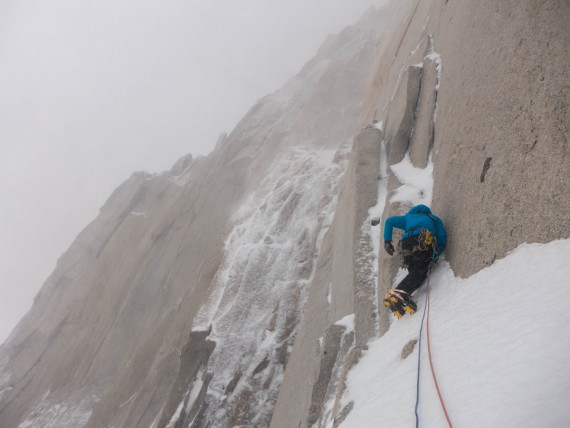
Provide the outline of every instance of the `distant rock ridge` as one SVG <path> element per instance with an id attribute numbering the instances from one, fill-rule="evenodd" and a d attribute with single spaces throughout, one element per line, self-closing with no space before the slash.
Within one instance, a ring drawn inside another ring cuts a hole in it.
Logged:
<path id="1" fill-rule="evenodd" d="M 259 100 L 229 135 L 222 134 L 210 156 L 194 158 L 186 154 L 164 174 L 135 173 L 113 193 L 97 217 L 76 239 L 39 292 L 33 306 L 0 349 L 0 427 L 284 427 L 339 427 L 355 405 L 344 395 L 346 378 L 370 340 L 385 333 L 391 324 L 381 301 L 397 274 L 398 262 L 380 251 L 381 227 L 372 228 L 369 220 L 403 213 L 412 203 L 427 203 L 444 220 L 450 236 L 446 257 L 456 274 L 468 277 L 524 242 L 543 242 L 570 237 L 570 150 L 567 139 L 570 92 L 570 7 L 565 0 L 524 1 L 400 0 L 368 11 L 359 23 L 328 39 L 310 62 L 280 90 Z"/>

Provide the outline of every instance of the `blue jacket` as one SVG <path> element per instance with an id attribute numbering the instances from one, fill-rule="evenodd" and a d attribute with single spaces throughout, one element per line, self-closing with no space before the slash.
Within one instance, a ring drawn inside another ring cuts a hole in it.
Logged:
<path id="1" fill-rule="evenodd" d="M 440 218 L 432 214 L 430 208 L 424 205 L 416 205 L 410 209 L 408 213 L 403 216 L 393 216 L 386 219 L 384 229 L 384 241 L 392 241 L 392 233 L 394 227 L 405 230 L 402 239 L 412 236 L 420 234 L 422 229 L 428 229 L 436 236 L 438 245 L 437 252 L 442 253 L 446 245 L 447 237 L 443 224 Z"/>

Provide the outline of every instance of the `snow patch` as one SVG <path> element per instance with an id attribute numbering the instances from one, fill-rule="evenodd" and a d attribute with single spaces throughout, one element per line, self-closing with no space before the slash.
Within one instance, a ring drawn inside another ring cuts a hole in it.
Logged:
<path id="1" fill-rule="evenodd" d="M 403 160 L 399 163 L 390 166 L 391 170 L 402 184 L 394 193 L 390 199 L 390 203 L 399 202 L 405 204 L 417 205 L 422 204 L 429 206 L 431 205 L 433 192 L 433 162 L 431 155 L 425 168 L 418 168 L 413 165 L 410 159 L 409 153 L 407 153 Z"/>
<path id="2" fill-rule="evenodd" d="M 202 388 L 204 383 L 202 379 L 203 379 L 204 370 L 202 368 L 198 373 L 190 391 L 188 402 L 185 408 L 186 413 L 188 413 L 194 404 Z"/>
<path id="3" fill-rule="evenodd" d="M 349 314 L 333 324 L 339 326 L 346 328 L 345 329 L 344 334 L 347 334 L 353 332 L 355 328 L 355 314 Z"/>
<path id="4" fill-rule="evenodd" d="M 210 325 L 206 324 L 199 324 L 197 325 L 192 327 L 192 332 L 209 332 L 211 327 Z"/>
<path id="5" fill-rule="evenodd" d="M 380 160 L 380 170 L 378 190 L 377 200 L 377 204 L 369 209 L 366 222 L 369 223 L 374 219 L 381 219 L 382 215 L 384 211 L 388 194 L 388 182 L 389 178 L 388 171 L 388 161 L 385 141 L 383 141 L 381 145 Z M 381 227 L 373 227 L 369 231 L 374 248 L 374 252 L 377 260 L 379 254 L 381 238 Z M 374 263 L 374 271 L 375 275 L 378 275 L 378 263 Z"/>
<path id="6" fill-rule="evenodd" d="M 441 75 L 442 69 L 442 62 L 441 55 L 438 53 L 432 50 L 426 57 L 436 63 L 437 76 L 436 91 L 440 90 L 439 89 Z"/>

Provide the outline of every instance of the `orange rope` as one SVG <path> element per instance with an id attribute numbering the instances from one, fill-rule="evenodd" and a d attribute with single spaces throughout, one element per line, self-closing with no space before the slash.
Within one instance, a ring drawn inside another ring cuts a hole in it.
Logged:
<path id="1" fill-rule="evenodd" d="M 428 275 L 427 290 L 428 297 L 427 316 L 426 326 L 427 344 L 428 354 L 431 371 L 432 375 L 439 398 L 440 402 L 449 426 L 451 428 L 453 427 L 449 416 L 440 390 L 437 381 L 432 360 L 430 345 L 429 326 L 429 319 L 430 307 L 429 300 L 430 294 L 429 279 Z"/>

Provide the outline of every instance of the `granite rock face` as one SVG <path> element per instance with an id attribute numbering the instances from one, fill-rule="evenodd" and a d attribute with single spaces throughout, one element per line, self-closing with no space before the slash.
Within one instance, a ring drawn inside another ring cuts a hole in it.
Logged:
<path id="1" fill-rule="evenodd" d="M 260 100 L 229 135 L 222 134 L 213 153 L 203 159 L 185 155 L 165 174 L 136 173 L 113 193 L 96 220 L 83 231 L 61 259 L 36 298 L 34 305 L 0 349 L 0 426 L 5 427 L 239 427 L 339 427 L 354 405 L 343 396 L 345 379 L 370 341 L 389 329 L 388 315 L 380 301 L 395 279 L 399 261 L 380 250 L 381 227 L 372 228 L 370 220 L 404 213 L 414 201 L 427 202 L 444 221 L 450 237 L 446 257 L 457 275 L 469 276 L 524 242 L 543 242 L 570 237 L 570 161 L 568 137 L 570 86 L 570 4 L 565 0 L 483 1 L 454 0 L 393 0 L 379 11 L 370 10 L 358 24 L 327 40 L 312 61 L 280 90 Z M 430 179 L 411 184 L 403 170 Z"/>

